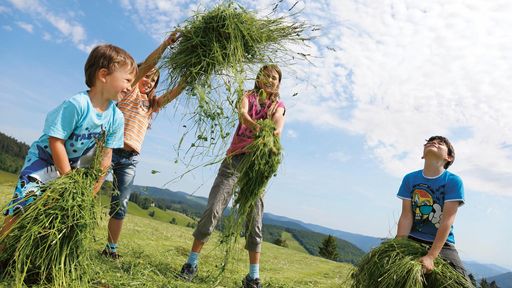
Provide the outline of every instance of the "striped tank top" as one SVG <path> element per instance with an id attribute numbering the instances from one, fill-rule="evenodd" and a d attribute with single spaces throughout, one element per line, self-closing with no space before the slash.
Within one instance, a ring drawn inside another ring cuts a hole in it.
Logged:
<path id="1" fill-rule="evenodd" d="M 145 135 L 151 120 L 152 110 L 147 96 L 139 91 L 138 87 L 135 87 L 134 91 L 122 99 L 117 105 L 122 112 L 125 120 L 124 133 L 124 143 L 134 149 L 138 153 L 140 153 Z"/>

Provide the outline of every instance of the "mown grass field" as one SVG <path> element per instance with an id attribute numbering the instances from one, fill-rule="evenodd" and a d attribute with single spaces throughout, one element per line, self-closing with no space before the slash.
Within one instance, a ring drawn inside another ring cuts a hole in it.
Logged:
<path id="1" fill-rule="evenodd" d="M 233 256 L 232 264 L 219 284 L 215 286 L 214 276 L 218 270 L 216 266 L 222 260 L 222 251 L 217 246 L 218 240 L 216 232 L 205 247 L 200 257 L 200 268 L 198 277 L 190 283 L 177 279 L 176 276 L 187 257 L 192 241 L 192 228 L 184 227 L 191 219 L 184 215 L 171 211 L 162 211 L 155 208 L 155 217 L 149 217 L 148 210 L 143 210 L 131 203 L 129 215 L 127 216 L 119 248 L 122 259 L 115 261 L 98 255 L 105 244 L 106 235 L 107 211 L 104 212 L 95 236 L 95 242 L 90 248 L 94 253 L 95 264 L 91 272 L 95 280 L 92 286 L 105 288 L 124 287 L 240 287 L 242 279 L 248 271 L 248 257 L 241 240 L 239 251 Z M 265 242 L 262 249 L 260 274 L 265 287 L 285 288 L 292 287 L 350 287 L 350 281 L 348 276 L 353 266 L 349 264 L 339 263 L 308 255 L 291 236 L 282 234 L 291 247 L 285 248 Z M 0 171 L 0 204 L 3 208 L 11 195 L 16 179 L 15 175 Z M 11 287 L 11 282 L 5 280 L 0 283 L 0 287 Z M 169 216 L 177 219 L 178 225 L 169 224 Z M 101 205 L 106 205 L 107 197 L 100 197 Z"/>

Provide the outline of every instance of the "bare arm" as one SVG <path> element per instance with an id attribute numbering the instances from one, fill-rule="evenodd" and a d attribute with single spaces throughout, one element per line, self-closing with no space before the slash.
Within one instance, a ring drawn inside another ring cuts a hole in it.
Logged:
<path id="1" fill-rule="evenodd" d="M 155 105 L 156 107 L 153 108 L 156 113 L 157 111 L 163 107 L 171 102 L 179 96 L 183 91 L 186 87 L 186 82 L 182 80 L 183 81 L 180 81 L 178 85 L 157 98 Z"/>
<path id="2" fill-rule="evenodd" d="M 411 230 L 413 222 L 413 216 L 412 211 L 411 200 L 407 200 L 403 199 L 402 204 L 402 211 L 399 219 L 396 238 L 407 238 Z"/>
<path id="3" fill-rule="evenodd" d="M 173 31 L 169 37 L 161 43 L 159 47 L 155 49 L 152 53 L 149 54 L 139 68 L 136 76 L 132 84 L 132 88 L 150 71 L 154 68 L 167 48 L 175 43 L 179 39 L 178 31 Z"/>
<path id="4" fill-rule="evenodd" d="M 111 164 L 112 154 L 112 149 L 110 148 L 106 148 L 103 152 L 103 156 L 101 164 L 102 172 L 102 173 L 100 177 L 95 185 L 93 189 L 93 195 L 96 195 L 99 191 L 105 179 Z"/>
<path id="5" fill-rule="evenodd" d="M 285 111 L 283 107 L 278 107 L 272 118 L 272 120 L 274 123 L 276 127 L 276 129 L 273 134 L 279 137 L 281 135 L 284 125 L 285 120 L 284 115 Z"/>
<path id="6" fill-rule="evenodd" d="M 239 112 L 239 118 L 242 124 L 248 127 L 255 132 L 259 131 L 259 125 L 250 117 L 248 113 L 249 107 L 249 102 L 247 98 L 247 96 L 250 94 L 246 93 L 243 97 L 240 105 Z"/>
<path id="7" fill-rule="evenodd" d="M 60 175 L 64 175 L 70 172 L 71 168 L 68 156 L 65 147 L 65 140 L 49 136 L 49 145 L 53 160 L 55 166 Z"/>
<path id="8" fill-rule="evenodd" d="M 437 231 L 436 236 L 432 245 L 427 254 L 420 259 L 420 261 L 427 272 L 431 272 L 434 268 L 434 263 L 433 261 L 437 258 L 447 239 L 452 225 L 454 223 L 457 211 L 460 203 L 457 201 L 445 202 L 440 226 Z"/>

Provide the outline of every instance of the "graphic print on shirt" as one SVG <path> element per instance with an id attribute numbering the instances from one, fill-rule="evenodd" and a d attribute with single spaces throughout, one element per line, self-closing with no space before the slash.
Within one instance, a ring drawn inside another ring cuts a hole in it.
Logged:
<path id="1" fill-rule="evenodd" d="M 423 184 L 418 184 L 413 187 L 412 196 L 412 206 L 414 217 L 414 222 L 417 230 L 422 232 L 422 228 L 432 224 L 437 228 L 439 228 L 442 215 L 442 207 L 439 203 L 444 203 L 444 195 L 445 185 L 439 186 L 435 192 L 429 185 Z"/>

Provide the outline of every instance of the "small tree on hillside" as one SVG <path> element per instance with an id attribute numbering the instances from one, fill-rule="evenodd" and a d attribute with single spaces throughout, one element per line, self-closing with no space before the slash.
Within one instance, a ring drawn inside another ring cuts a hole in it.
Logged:
<path id="1" fill-rule="evenodd" d="M 177 225 L 178 223 L 177 224 L 177 220 L 174 216 L 170 221 L 171 224 Z"/>
<path id="2" fill-rule="evenodd" d="M 470 280 L 474 287 L 477 287 L 477 282 L 473 274 L 469 274 L 468 276 Z"/>
<path id="3" fill-rule="evenodd" d="M 337 246 L 336 239 L 332 235 L 328 235 L 328 237 L 323 240 L 321 246 L 319 246 L 319 255 L 323 257 L 324 258 L 335 261 L 338 259 L 339 255 L 337 251 Z"/>
<path id="4" fill-rule="evenodd" d="M 286 239 L 284 239 L 281 237 L 277 238 L 273 241 L 273 244 L 283 247 L 288 248 L 289 246 Z"/>

